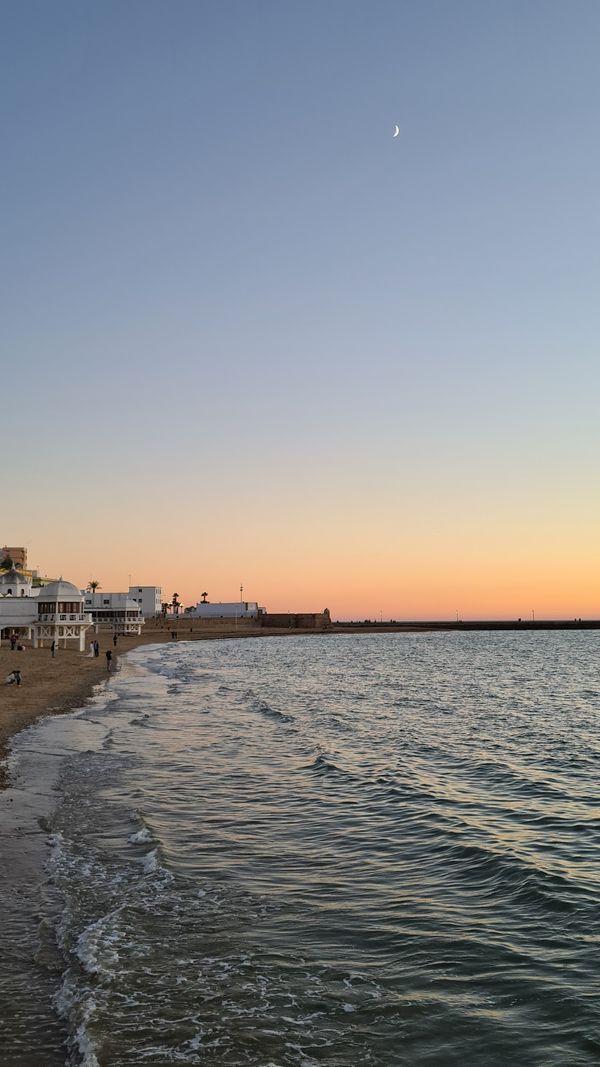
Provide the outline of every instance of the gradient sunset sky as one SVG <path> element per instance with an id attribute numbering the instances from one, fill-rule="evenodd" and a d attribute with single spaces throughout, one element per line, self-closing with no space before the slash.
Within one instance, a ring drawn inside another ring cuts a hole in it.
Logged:
<path id="1" fill-rule="evenodd" d="M 333 618 L 573 617 L 600 616 L 599 463 L 600 4 L 593 2 L 359 2 L 331 0 L 215 2 L 30 2 L 2 4 L 0 95 L 2 111 L 1 283 L 3 372 L 1 544 L 28 545 L 30 564 L 83 585 L 94 576 L 106 590 L 156 583 L 191 605 L 206 590 L 212 600 L 253 599 L 273 610 L 331 610 Z"/>

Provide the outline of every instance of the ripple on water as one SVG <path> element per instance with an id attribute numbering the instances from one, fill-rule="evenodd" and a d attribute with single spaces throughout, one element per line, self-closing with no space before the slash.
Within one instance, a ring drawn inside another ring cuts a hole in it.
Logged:
<path id="1" fill-rule="evenodd" d="M 214 642 L 138 650 L 131 658 L 137 679 L 123 675 L 108 748 L 74 758 L 65 769 L 56 821 L 51 877 L 64 902 L 59 938 L 64 966 L 57 1006 L 70 1034 L 73 1055 L 88 1064 L 191 1063 L 348 1067 L 352 1064 L 470 1065 L 488 1067 L 514 1062 L 550 1067 L 598 1062 L 597 919 L 599 897 L 596 716 L 595 633 L 388 635 Z"/>

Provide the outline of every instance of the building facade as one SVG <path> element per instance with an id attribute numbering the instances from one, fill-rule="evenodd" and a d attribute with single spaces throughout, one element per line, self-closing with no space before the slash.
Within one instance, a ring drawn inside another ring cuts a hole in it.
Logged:
<path id="1" fill-rule="evenodd" d="M 220 618 L 225 619 L 258 618 L 262 611 L 257 602 L 249 602 L 239 601 L 235 602 L 218 603 L 198 602 L 195 608 L 185 613 L 186 618 L 213 619 Z"/>
<path id="2" fill-rule="evenodd" d="M 139 604 L 125 592 L 94 592 L 84 591 L 85 608 L 91 615 L 91 619 L 96 628 L 100 625 L 110 625 L 116 633 L 125 635 L 130 634 L 140 634 L 145 621 Z"/>
<path id="3" fill-rule="evenodd" d="M 35 598 L 37 605 L 37 617 L 33 635 L 33 644 L 36 648 L 46 642 L 56 641 L 58 645 L 62 644 L 66 649 L 68 640 L 76 640 L 79 646 L 79 651 L 85 651 L 85 634 L 92 621 L 89 612 L 85 610 L 84 599 L 79 589 L 72 583 L 60 579 L 41 588 Z"/>
<path id="4" fill-rule="evenodd" d="M 160 615 L 162 611 L 162 592 L 161 587 L 151 586 L 130 586 L 128 596 L 137 603 L 140 608 L 144 618 L 151 618 Z"/>
<path id="5" fill-rule="evenodd" d="M 18 598 L 36 596 L 40 589 L 33 589 L 32 581 L 28 574 L 23 573 L 13 566 L 9 571 L 0 571 L 0 597 Z"/>
<path id="6" fill-rule="evenodd" d="M 66 648 L 74 642 L 83 653 L 85 647 L 85 634 L 92 622 L 90 614 L 85 610 L 84 597 L 76 586 L 62 579 L 50 582 L 42 588 L 32 586 L 31 580 L 14 569 L 0 575 L 0 636 L 7 637 L 14 633 L 31 639 L 35 648 L 54 641 L 59 646 Z"/>
<path id="7" fill-rule="evenodd" d="M 27 568 L 27 551 L 25 547 L 10 547 L 5 545 L 0 550 L 0 563 L 8 558 L 12 561 L 13 565 L 23 569 Z"/>

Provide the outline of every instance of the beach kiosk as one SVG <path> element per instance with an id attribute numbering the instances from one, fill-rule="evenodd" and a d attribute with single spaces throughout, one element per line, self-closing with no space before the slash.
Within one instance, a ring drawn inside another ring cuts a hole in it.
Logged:
<path id="1" fill-rule="evenodd" d="M 33 644 L 35 648 L 43 646 L 45 640 L 55 640 L 57 644 L 67 648 L 67 642 L 77 642 L 81 652 L 85 651 L 85 634 L 92 621 L 90 614 L 85 611 L 84 596 L 77 587 L 61 578 L 41 588 L 37 599 L 37 619 L 33 629 Z"/>

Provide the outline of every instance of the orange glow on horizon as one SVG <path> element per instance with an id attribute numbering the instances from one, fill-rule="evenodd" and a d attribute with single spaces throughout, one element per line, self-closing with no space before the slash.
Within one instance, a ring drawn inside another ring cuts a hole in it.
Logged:
<path id="1" fill-rule="evenodd" d="M 60 536 L 28 542 L 29 562 L 51 576 L 62 575 L 82 586 L 95 577 L 105 590 L 121 590 L 135 584 L 160 584 L 165 600 L 177 591 L 184 606 L 195 604 L 207 589 L 210 601 L 237 601 L 243 584 L 245 600 L 255 601 L 272 611 L 320 611 L 328 606 L 334 619 L 456 619 L 532 618 L 595 618 L 600 617 L 600 572 L 597 549 L 590 533 L 580 537 L 578 554 L 573 552 L 557 528 L 543 541 L 531 536 L 511 536 L 503 529 L 474 530 L 469 537 L 425 531 L 422 537 L 400 532 L 397 540 L 372 533 L 363 543 L 361 530 L 342 540 L 335 531 L 274 531 L 271 536 L 229 529 L 214 532 L 181 527 L 175 536 L 173 530 L 140 540 L 133 533 L 112 547 L 96 530 L 66 545 Z"/>

